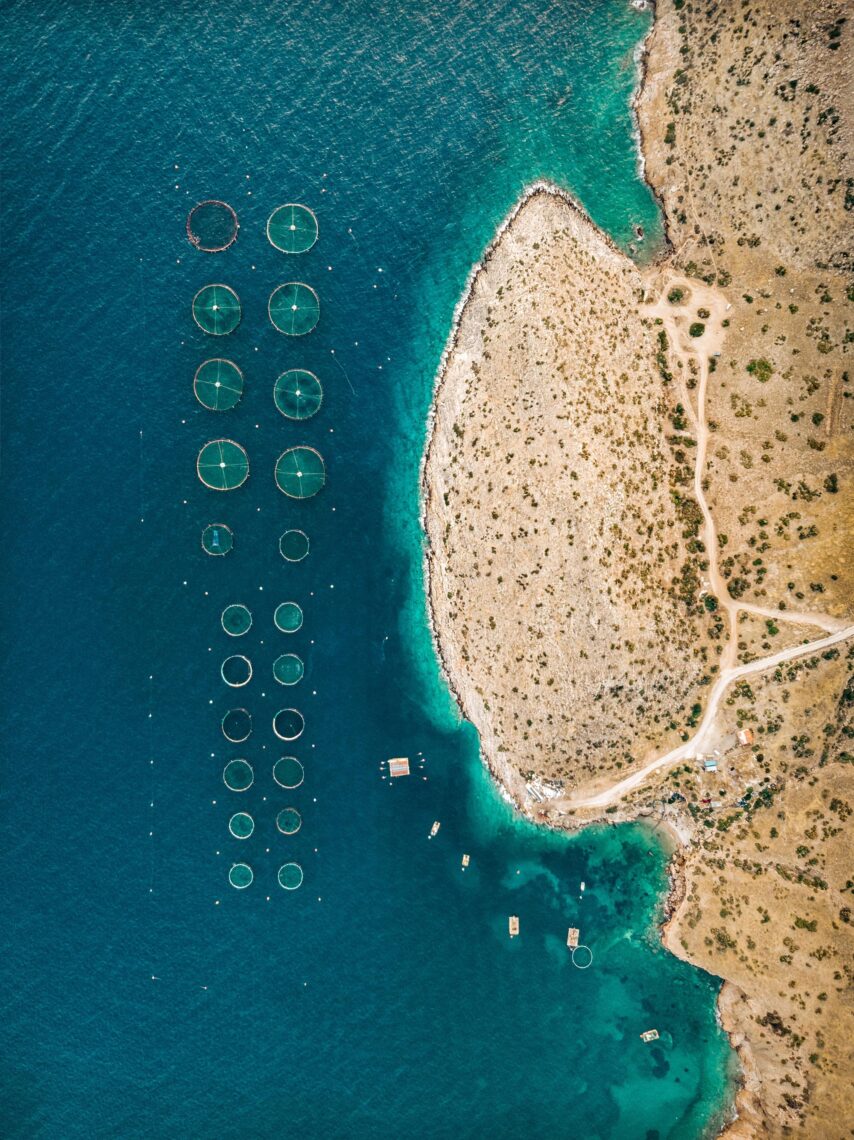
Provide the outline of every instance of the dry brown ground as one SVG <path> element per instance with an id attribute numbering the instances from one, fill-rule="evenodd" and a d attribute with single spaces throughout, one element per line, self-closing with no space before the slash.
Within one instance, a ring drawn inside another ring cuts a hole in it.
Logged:
<path id="1" fill-rule="evenodd" d="M 822 635 L 809 616 L 831 630 L 852 619 L 852 377 L 854 296 L 851 65 L 852 15 L 839 3 L 660 1 L 639 110 L 648 176 L 661 198 L 674 251 L 667 261 L 641 274 L 565 202 L 539 195 L 523 207 L 476 282 L 437 396 L 437 418 L 426 469 L 431 600 L 440 650 L 464 712 L 478 725 L 486 758 L 525 808 L 573 826 L 604 814 L 581 803 L 683 738 L 715 672 Z M 854 1135 L 851 900 L 850 817 L 854 804 L 851 641 L 732 684 L 715 717 L 706 746 L 721 752 L 720 772 L 705 774 L 694 759 L 659 770 L 603 815 L 613 820 L 648 815 L 666 821 L 684 840 L 681 898 L 666 936 L 669 947 L 727 979 L 721 1002 L 723 1022 L 740 1048 L 746 1077 L 732 1136 L 800 1136 L 818 1140 Z M 568 795 L 534 806 L 524 787 L 531 775 L 563 779 Z M 757 734 L 752 748 L 738 748 L 734 732 L 744 725 Z"/>

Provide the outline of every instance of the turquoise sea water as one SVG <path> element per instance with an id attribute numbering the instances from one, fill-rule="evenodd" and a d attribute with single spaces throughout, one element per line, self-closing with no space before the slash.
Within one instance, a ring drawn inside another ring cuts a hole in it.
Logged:
<path id="1" fill-rule="evenodd" d="M 423 602 L 417 480 L 433 377 L 466 276 L 526 183 L 546 176 L 571 189 L 618 242 L 628 243 L 633 221 L 658 234 L 655 204 L 637 176 L 629 110 L 636 48 L 648 20 L 621 1 L 350 4 L 31 2 L 4 5 L 3 595 L 4 893 L 2 1134 L 15 1137 L 413 1137 L 583 1137 L 689 1140 L 713 1129 L 728 1105 L 729 1048 L 714 1019 L 715 981 L 663 953 L 656 931 L 666 858 L 656 839 L 635 826 L 558 837 L 515 819 L 484 775 L 472 730 L 457 723 L 433 656 Z M 289 342 L 268 324 L 265 302 L 275 285 L 303 278 L 321 295 L 321 322 L 305 341 Z M 183 233 L 188 207 L 210 195 L 231 201 L 242 221 L 238 243 L 221 255 L 193 251 Z M 273 463 L 285 447 L 306 443 L 324 453 L 330 483 L 315 500 L 291 503 L 273 485 Z M 227 496 L 203 489 L 194 472 L 199 447 L 223 435 L 243 443 L 252 464 L 247 485 Z M 265 219 L 283 201 L 305 201 L 317 211 L 321 238 L 310 253 L 289 259 L 266 243 Z M 241 296 L 244 321 L 226 341 L 211 341 L 192 325 L 190 299 L 207 282 L 226 282 Z M 205 357 L 232 357 L 245 374 L 243 401 L 229 413 L 206 412 L 193 398 L 192 375 Z M 272 403 L 275 376 L 292 366 L 315 370 L 325 388 L 321 413 L 301 425 L 283 420 Z M 236 549 L 227 559 L 208 559 L 198 545 L 203 525 L 219 520 L 233 527 Z M 255 731 L 245 746 L 226 747 L 218 722 L 236 704 L 251 709 Z M 293 746 L 276 745 L 271 718 L 289 704 L 304 712 L 307 731 Z M 273 784 L 272 761 L 289 751 L 304 761 L 306 783 L 291 794 Z M 293 525 L 310 534 L 312 554 L 297 566 L 280 560 L 277 536 Z M 219 666 L 236 651 L 251 657 L 255 674 L 245 689 L 226 690 Z M 256 782 L 245 794 L 227 792 L 221 770 L 237 754 L 251 760 Z M 246 602 L 255 621 L 245 638 L 227 638 L 218 619 L 229 602 Z M 307 674 L 294 689 L 275 684 L 271 664 L 284 651 L 301 655 Z M 578 925 L 595 958 L 588 971 L 573 968 L 564 943 L 568 925 Z M 291 598 L 304 608 L 304 626 L 291 636 L 273 628 L 275 605 Z M 229 866 L 241 857 L 254 867 L 255 883 L 239 893 L 226 885 Z M 306 871 L 300 891 L 282 892 L 275 871 L 293 857 Z M 392 755 L 410 755 L 414 775 L 390 785 L 379 765 Z M 250 840 L 229 837 L 227 819 L 240 808 L 256 818 Z M 302 813 L 298 835 L 279 835 L 274 818 L 287 805 Z M 637 1038 L 651 1024 L 663 1033 L 655 1047 Z M 508 940 L 507 915 L 520 915 L 521 937 Z"/>

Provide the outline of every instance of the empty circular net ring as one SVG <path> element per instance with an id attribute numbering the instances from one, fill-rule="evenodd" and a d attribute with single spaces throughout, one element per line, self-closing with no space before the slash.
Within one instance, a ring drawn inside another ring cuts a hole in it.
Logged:
<path id="1" fill-rule="evenodd" d="M 586 945 L 581 944 L 572 950 L 571 954 L 571 958 L 573 965 L 580 969 L 586 969 L 592 964 L 593 958 L 592 950 Z"/>
<path id="2" fill-rule="evenodd" d="M 242 315 L 241 303 L 235 291 L 225 284 L 209 284 L 201 288 L 193 298 L 192 307 L 193 318 L 200 329 L 209 335 L 217 336 L 228 335 L 239 325 Z"/>
<path id="3" fill-rule="evenodd" d="M 239 227 L 237 214 L 229 204 L 219 200 L 206 200 L 193 207 L 187 218 L 186 227 L 188 240 L 196 249 L 206 252 L 221 252 L 230 247 L 237 238 Z"/>
<path id="4" fill-rule="evenodd" d="M 283 889 L 290 890 L 298 889 L 302 884 L 304 876 L 303 871 L 300 865 L 294 862 L 290 862 L 283 865 L 279 870 L 277 875 L 279 884 Z"/>
<path id="5" fill-rule="evenodd" d="M 279 630 L 284 633 L 292 633 L 298 631 L 303 625 L 303 612 L 301 608 L 296 602 L 288 601 L 277 606 L 274 616 L 274 623 Z"/>
<path id="6" fill-rule="evenodd" d="M 296 834 L 300 829 L 302 821 L 300 813 L 294 807 L 287 807 L 279 812 L 276 819 L 276 824 L 277 828 L 282 834 L 289 835 Z"/>
<path id="7" fill-rule="evenodd" d="M 254 773 L 251 765 L 244 759 L 232 759 L 225 767 L 223 771 L 223 779 L 226 786 L 232 791 L 241 792 L 248 790 L 254 782 Z"/>
<path id="8" fill-rule="evenodd" d="M 302 763 L 295 757 L 286 756 L 278 759 L 273 768 L 273 779 L 280 787 L 289 790 L 299 787 L 304 781 L 304 769 Z"/>
<path id="9" fill-rule="evenodd" d="M 206 360 L 196 371 L 193 386 L 195 395 L 200 404 L 209 410 L 216 411 L 224 411 L 232 409 L 240 400 L 243 392 L 244 382 L 242 371 L 231 361 L 220 357 Z"/>
<path id="10" fill-rule="evenodd" d="M 323 394 L 320 382 L 312 372 L 302 369 L 292 369 L 278 376 L 274 386 L 274 402 L 281 414 L 292 420 L 307 420 L 318 412 L 322 403 Z"/>
<path id="11" fill-rule="evenodd" d="M 275 716 L 273 722 L 273 730 L 278 738 L 285 741 L 293 741 L 302 735 L 305 725 L 304 717 L 298 710 L 291 708 L 280 710 Z"/>
<path id="12" fill-rule="evenodd" d="M 228 491 L 236 489 L 243 485 L 249 474 L 249 461 L 246 451 L 241 445 L 230 439 L 211 440 L 203 446 L 197 458 L 197 474 L 201 482 L 210 489 L 218 491 Z"/>
<path id="13" fill-rule="evenodd" d="M 233 743 L 243 743 L 252 733 L 252 718 L 248 710 L 241 708 L 229 710 L 224 716 L 221 725 L 224 736 Z"/>
<path id="14" fill-rule="evenodd" d="M 242 604 L 236 603 L 227 606 L 221 616 L 221 624 L 224 631 L 231 636 L 241 636 L 248 632 L 252 625 L 252 616 L 248 607 Z"/>
<path id="15" fill-rule="evenodd" d="M 229 553 L 233 548 L 234 542 L 233 533 L 229 527 L 221 523 L 212 523 L 205 527 L 202 533 L 201 542 L 202 548 L 206 554 L 213 556 L 221 556 Z"/>
<path id="16" fill-rule="evenodd" d="M 301 204 L 287 203 L 274 210 L 267 222 L 267 237 L 271 244 L 280 251 L 291 254 L 297 254 L 306 252 L 313 247 L 318 237 L 318 224 L 316 216 L 311 209 Z"/>
<path id="17" fill-rule="evenodd" d="M 301 282 L 288 282 L 276 288 L 269 298 L 268 313 L 273 325 L 282 333 L 289 336 L 300 336 L 311 332 L 318 323 L 320 312 L 320 304 L 318 295 L 310 286 Z"/>
<path id="18" fill-rule="evenodd" d="M 229 820 L 228 828 L 231 835 L 235 838 L 243 840 L 249 838 L 253 834 L 255 825 L 252 816 L 245 812 L 236 812 Z"/>
<path id="19" fill-rule="evenodd" d="M 287 561 L 296 563 L 302 560 L 308 555 L 310 547 L 309 539 L 303 531 L 296 529 L 292 529 L 283 533 L 279 541 L 280 554 Z"/>
<path id="20" fill-rule="evenodd" d="M 284 654 L 275 660 L 273 666 L 273 674 L 276 681 L 285 686 L 296 685 L 304 676 L 304 664 L 300 657 L 295 654 Z"/>
<path id="21" fill-rule="evenodd" d="M 324 460 L 318 451 L 313 448 L 305 446 L 298 446 L 289 449 L 282 453 L 277 461 L 275 469 L 275 481 L 280 490 L 289 497 L 295 499 L 306 499 L 314 496 L 322 489 L 326 481 L 326 472 Z"/>
<path id="22" fill-rule="evenodd" d="M 221 666 L 221 675 L 224 682 L 229 686 L 235 688 L 242 687 L 249 683 L 252 677 L 253 671 L 250 659 L 243 655 L 238 654 L 230 656 L 224 660 Z"/>
<path id="23" fill-rule="evenodd" d="M 254 874 L 250 866 L 245 863 L 237 863 L 232 866 L 229 872 L 229 882 L 231 886 L 237 889 L 244 889 L 250 886 L 254 879 Z"/>

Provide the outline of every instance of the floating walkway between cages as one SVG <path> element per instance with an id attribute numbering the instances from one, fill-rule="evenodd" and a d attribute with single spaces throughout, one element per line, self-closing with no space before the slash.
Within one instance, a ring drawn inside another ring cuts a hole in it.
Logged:
<path id="1" fill-rule="evenodd" d="M 302 530 L 292 529 L 283 533 L 279 540 L 279 552 L 286 561 L 295 563 L 301 561 L 309 554 L 310 544 L 308 537 Z"/>
<path id="2" fill-rule="evenodd" d="M 271 294 L 268 304 L 268 313 L 271 321 L 277 330 L 288 336 L 302 336 L 312 331 L 318 322 L 320 314 L 320 300 L 314 289 L 302 282 L 289 282 L 280 286 Z"/>
<path id="3" fill-rule="evenodd" d="M 227 606 L 221 616 L 221 625 L 225 632 L 231 636 L 241 636 L 248 632 L 252 625 L 252 615 L 248 607 L 240 603 L 235 603 Z"/>
<path id="4" fill-rule="evenodd" d="M 302 369 L 291 369 L 280 375 L 274 385 L 274 402 L 281 414 L 292 420 L 306 420 L 315 415 L 321 407 L 323 396 L 322 387 L 315 373 Z"/>
<path id="5" fill-rule="evenodd" d="M 202 533 L 201 540 L 202 548 L 207 555 L 218 556 L 228 554 L 233 548 L 234 542 L 233 533 L 229 527 L 222 523 L 212 523 L 205 527 Z"/>
<path id="6" fill-rule="evenodd" d="M 303 625 L 303 612 L 301 608 L 296 602 L 289 601 L 280 604 L 276 609 L 274 616 L 274 623 L 279 630 L 284 633 L 292 633 L 298 631 Z"/>
<path id="7" fill-rule="evenodd" d="M 239 223 L 236 211 L 227 203 L 220 200 L 206 200 L 193 207 L 188 216 L 186 226 L 188 240 L 198 250 L 211 253 L 225 251 L 236 240 L 239 229 Z"/>
<path id="8" fill-rule="evenodd" d="M 299 499 L 306 499 L 314 496 L 322 489 L 326 481 L 325 463 L 320 453 L 313 448 L 305 446 L 297 446 L 289 449 L 282 453 L 277 461 L 275 469 L 275 481 L 280 490 L 290 498 Z"/>
<path id="9" fill-rule="evenodd" d="M 219 336 L 227 335 L 234 331 L 240 323 L 242 312 L 240 301 L 235 291 L 226 285 L 220 283 L 203 286 L 196 294 L 192 303 L 193 318 L 200 329 L 208 335 Z"/>
<path id="10" fill-rule="evenodd" d="M 295 757 L 286 756 L 278 759 L 273 768 L 273 779 L 281 787 L 288 791 L 301 786 L 304 781 L 304 769 L 302 763 Z"/>
<path id="11" fill-rule="evenodd" d="M 236 489 L 243 485 L 249 474 L 249 461 L 245 450 L 241 445 L 230 439 L 211 440 L 203 446 L 197 458 L 197 473 L 201 482 L 210 489 L 218 491 L 227 491 Z"/>
<path id="12" fill-rule="evenodd" d="M 311 249 L 317 240 L 319 231 L 317 219 L 313 211 L 304 205 L 295 203 L 287 203 L 274 210 L 267 222 L 267 237 L 271 244 L 280 251 L 291 254 L 303 253 Z"/>
<path id="13" fill-rule="evenodd" d="M 240 401 L 243 391 L 244 381 L 242 372 L 232 361 L 222 358 L 211 358 L 199 366 L 194 378 L 194 393 L 200 404 L 209 410 L 216 411 L 224 411 L 232 409 Z"/>

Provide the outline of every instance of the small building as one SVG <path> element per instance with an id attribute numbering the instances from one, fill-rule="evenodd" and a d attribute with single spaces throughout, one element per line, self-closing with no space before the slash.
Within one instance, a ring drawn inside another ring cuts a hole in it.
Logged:
<path id="1" fill-rule="evenodd" d="M 754 740 L 754 733 L 752 729 L 748 728 L 738 731 L 737 736 L 738 744 L 741 746 L 750 746 Z"/>
<path id="2" fill-rule="evenodd" d="M 718 765 L 717 759 L 713 757 L 708 757 L 703 760 L 703 767 L 706 772 L 716 772 Z"/>
<path id="3" fill-rule="evenodd" d="M 509 934 L 512 939 L 519 934 L 519 920 L 518 916 L 510 916 L 508 925 L 509 927 Z"/>

